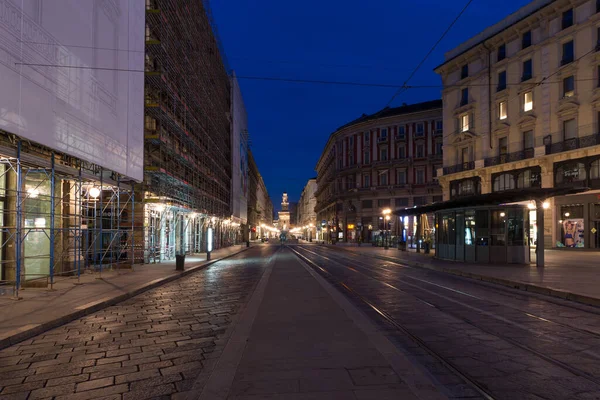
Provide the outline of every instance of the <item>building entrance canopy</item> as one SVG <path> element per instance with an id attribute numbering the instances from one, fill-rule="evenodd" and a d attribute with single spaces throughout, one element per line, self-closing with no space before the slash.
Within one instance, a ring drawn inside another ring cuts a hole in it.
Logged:
<path id="1" fill-rule="evenodd" d="M 479 195 L 470 196 L 432 204 L 410 208 L 397 209 L 392 213 L 400 217 L 415 216 L 426 214 L 436 213 L 436 217 L 442 217 L 443 211 L 455 212 L 462 217 L 464 212 L 471 211 L 475 208 L 492 208 L 504 205 L 529 201 L 534 201 L 536 205 L 537 236 L 536 240 L 537 244 L 536 249 L 536 265 L 540 267 L 544 266 L 544 229 L 543 225 L 544 217 L 544 211 L 543 202 L 554 197 L 576 194 L 588 191 L 588 188 L 576 187 L 564 188 L 533 188 L 505 191 Z M 505 216 L 499 210 L 501 217 Z"/>

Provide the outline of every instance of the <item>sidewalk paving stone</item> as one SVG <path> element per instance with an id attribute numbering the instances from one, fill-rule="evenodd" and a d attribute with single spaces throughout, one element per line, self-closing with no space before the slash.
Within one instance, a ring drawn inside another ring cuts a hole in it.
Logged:
<path id="1" fill-rule="evenodd" d="M 100 280 L 98 274 L 82 273 L 79 285 L 76 277 L 61 278 L 56 281 L 53 290 L 34 288 L 25 288 L 19 292 L 20 299 L 16 300 L 5 290 L 0 295 L 0 350 L 7 347 L 66 323 L 127 299 L 145 291 L 159 286 L 201 269 L 221 259 L 229 257 L 247 249 L 245 244 L 220 249 L 212 252 L 210 261 L 206 260 L 206 254 L 186 255 L 185 272 L 175 271 L 175 260 L 155 264 L 135 265 L 133 270 L 104 271 Z M 64 337 L 59 336 L 55 337 L 46 337 L 39 339 L 30 347 L 32 351 L 46 347 L 53 348 L 53 342 L 60 340 L 64 342 Z M 69 339 L 83 343 L 89 340 L 85 332 L 69 332 Z M 115 318 L 98 321 L 110 333 L 111 326 L 120 326 Z M 130 336 L 136 340 L 136 331 L 145 331 L 147 326 L 131 327 Z M 134 309 L 128 317 L 132 323 L 140 318 Z M 157 332 L 169 330 L 169 326 L 158 325 L 152 328 Z M 170 318 L 158 312 L 154 322 Z M 107 350 L 116 355 L 121 350 L 118 346 Z M 134 346 L 144 346 L 142 341 Z M 124 348 L 121 354 L 129 354 Z M 127 338 L 123 337 L 122 342 L 127 343 Z"/>

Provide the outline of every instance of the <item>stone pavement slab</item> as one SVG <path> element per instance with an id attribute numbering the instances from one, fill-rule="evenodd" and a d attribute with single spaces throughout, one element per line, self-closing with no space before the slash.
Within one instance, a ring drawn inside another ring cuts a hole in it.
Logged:
<path id="1" fill-rule="evenodd" d="M 255 246 L 246 253 L 215 264 L 207 268 L 147 291 L 127 300 L 103 309 L 4 349 L 0 351 L 0 399 L 18 398 L 27 399 L 47 398 L 62 399 L 81 399 L 104 398 L 109 399 L 183 398 L 198 379 L 212 370 L 221 353 L 238 315 L 264 273 L 264 261 L 274 253 L 275 246 Z"/>
<path id="2" fill-rule="evenodd" d="M 533 265 L 517 265 L 513 264 L 501 265 L 494 264 L 484 265 L 435 259 L 430 255 L 408 251 L 404 252 L 394 248 L 384 249 L 380 247 L 364 246 L 326 246 L 330 248 L 337 248 L 366 256 L 371 256 L 407 264 L 416 267 L 420 267 L 528 291 L 597 306 L 600 306 L 600 252 L 580 252 L 564 250 L 545 250 L 546 267 L 538 268 Z"/>
<path id="3" fill-rule="evenodd" d="M 79 283 L 76 277 L 58 279 L 53 290 L 34 288 L 27 288 L 20 291 L 20 300 L 16 300 L 7 293 L 0 295 L 0 349 L 4 348 L 108 306 L 114 304 L 203 268 L 219 260 L 236 254 L 247 249 L 245 244 L 216 250 L 211 253 L 211 261 L 206 261 L 206 254 L 186 255 L 185 272 L 175 271 L 175 260 L 154 264 L 136 265 L 133 270 L 104 271 L 101 276 L 92 273 L 82 274 Z"/>
<path id="4" fill-rule="evenodd" d="M 190 394 L 189 399 L 367 399 L 401 398 L 406 400 L 421 398 L 446 398 L 418 367 L 404 359 L 398 360 L 399 352 L 370 321 L 339 292 L 297 259 L 290 249 L 285 247 L 276 255 L 270 272 L 266 272 L 257 292 L 240 318 L 247 321 L 246 326 L 237 326 L 224 350 L 223 355 L 231 353 L 226 360 L 220 360 L 201 393 Z"/>

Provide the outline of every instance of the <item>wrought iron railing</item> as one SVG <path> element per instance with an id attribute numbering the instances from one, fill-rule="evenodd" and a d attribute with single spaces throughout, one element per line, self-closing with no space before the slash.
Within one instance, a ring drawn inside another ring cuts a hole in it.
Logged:
<path id="1" fill-rule="evenodd" d="M 498 165 L 511 162 L 532 158 L 534 157 L 534 148 L 528 148 L 523 150 L 515 152 L 503 154 L 493 157 L 486 158 L 484 164 L 486 167 Z"/>
<path id="2" fill-rule="evenodd" d="M 445 167 L 443 168 L 444 174 L 445 175 L 452 174 L 464 171 L 466 171 L 474 169 L 474 161 L 468 161 L 470 162 L 466 162 L 459 164 L 458 164 L 451 166 Z"/>
<path id="3" fill-rule="evenodd" d="M 573 150 L 592 146 L 596 145 L 600 145 L 600 133 L 596 133 L 596 134 L 580 137 L 569 139 L 559 142 L 546 145 L 546 154 L 553 154 Z"/>

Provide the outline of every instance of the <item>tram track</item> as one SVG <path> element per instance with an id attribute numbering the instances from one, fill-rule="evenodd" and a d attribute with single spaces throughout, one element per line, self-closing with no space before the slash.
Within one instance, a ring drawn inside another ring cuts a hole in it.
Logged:
<path id="1" fill-rule="evenodd" d="M 473 298 L 507 308 L 515 311 L 520 312 L 529 317 L 541 321 L 564 327 L 584 334 L 588 334 L 600 338 L 600 332 L 587 329 L 568 324 L 535 314 L 507 304 L 492 300 L 488 298 L 484 299 L 476 295 L 471 294 L 432 282 L 410 276 L 405 276 L 404 279 L 410 279 L 431 285 L 469 297 Z M 537 300 L 545 302 L 563 307 L 574 308 L 583 313 L 588 313 L 596 316 L 600 316 L 600 310 L 583 310 L 579 305 L 573 304 L 566 305 L 554 299 L 544 299 L 542 295 L 535 295 Z M 340 256 L 353 262 L 361 264 L 372 270 L 372 265 L 368 265 L 362 261 L 353 259 L 350 257 L 361 257 L 358 255 L 350 252 L 346 252 L 342 256 L 341 251 L 334 255 Z M 390 261 L 386 259 L 377 258 L 377 259 L 399 267 L 417 270 L 419 269 L 396 261 Z M 490 284 L 485 284 L 486 289 L 493 290 L 495 294 L 502 295 L 506 295 L 507 288 L 495 288 Z M 514 298 L 526 299 L 532 294 L 526 294 L 516 291 L 510 295 Z M 394 270 L 380 265 L 376 267 L 391 272 L 398 272 Z M 467 278 L 455 277 L 451 277 L 458 280 L 463 280 Z M 478 281 L 473 281 L 472 283 L 481 285 L 482 283 Z M 585 307 L 591 308 L 589 305 Z"/>
<path id="2" fill-rule="evenodd" d="M 382 272 L 398 272 L 399 268 L 392 269 L 380 265 L 366 264 L 363 257 L 359 260 L 344 256 L 334 260 L 331 256 L 339 256 L 339 253 L 318 248 L 314 251 L 306 246 L 294 246 L 294 252 L 310 265 L 326 274 L 332 282 L 338 285 L 412 340 L 462 379 L 485 398 L 494 398 L 490 390 L 458 365 L 431 346 L 417 334 L 388 312 L 385 304 L 380 304 L 365 293 L 361 293 L 348 279 L 340 279 L 336 273 L 327 268 L 343 268 L 411 298 L 453 318 L 475 329 L 509 344 L 514 347 L 582 379 L 600 388 L 600 380 L 591 372 L 579 368 L 521 342 L 518 338 L 510 337 L 480 323 L 478 324 L 468 318 L 462 310 L 478 313 L 486 318 L 523 330 L 530 336 L 539 336 L 544 340 L 553 342 L 557 345 L 563 345 L 558 338 L 554 338 L 549 335 L 541 335 L 533 329 L 470 304 L 465 303 L 451 296 L 467 297 L 474 301 L 486 302 L 498 307 L 504 307 L 534 320 L 562 327 L 600 340 L 600 335 L 595 332 L 548 319 L 517 308 L 436 283 L 410 276 L 382 276 Z M 581 351 L 598 361 L 600 355 L 592 351 L 573 348 L 573 352 Z M 459 311 L 449 310 L 447 304 L 440 306 L 440 302 L 449 302 Z M 386 260 L 384 262 L 406 268 L 412 267 Z M 448 292 L 444 294 L 431 290 L 432 287 Z"/>

